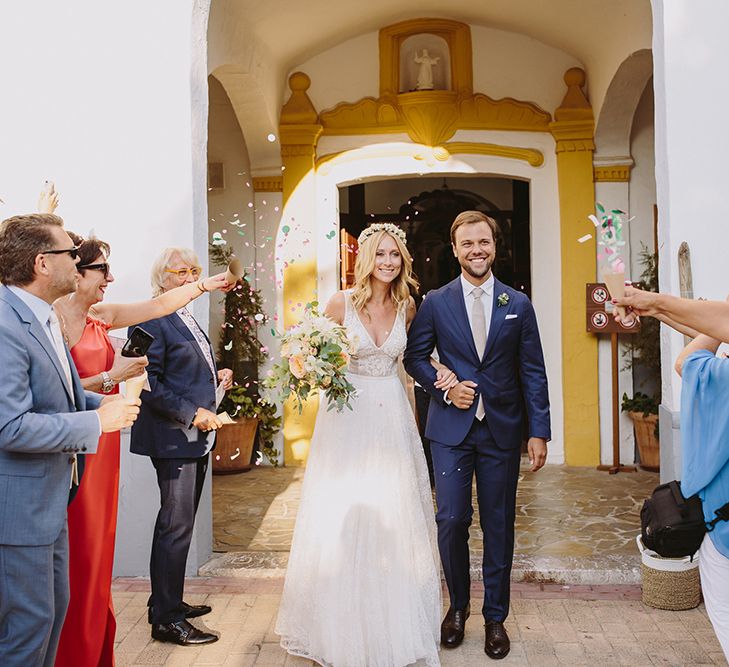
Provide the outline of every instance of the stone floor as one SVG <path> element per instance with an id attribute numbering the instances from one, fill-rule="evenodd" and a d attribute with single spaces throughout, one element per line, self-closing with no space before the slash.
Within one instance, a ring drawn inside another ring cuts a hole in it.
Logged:
<path id="1" fill-rule="evenodd" d="M 643 501 L 658 483 L 658 474 L 641 471 L 612 475 L 593 469 L 549 465 L 537 473 L 530 473 L 525 463 L 518 488 L 514 580 L 585 584 L 637 583 L 639 579 L 639 560 L 635 539 L 639 531 L 639 511 Z M 297 510 L 304 470 L 295 468 L 256 468 L 250 472 L 238 475 L 216 476 L 213 483 L 214 551 L 221 553 L 203 569 L 206 574 L 237 575 L 247 571 L 252 574 L 274 576 L 281 575 L 285 567 Z M 471 532 L 472 569 L 474 577 L 479 577 L 482 535 L 476 512 Z"/>
<path id="2" fill-rule="evenodd" d="M 511 613 L 505 624 L 513 642 L 510 655 L 500 663 L 507 667 L 548 667 L 552 665 L 584 665 L 597 666 L 628 665 L 636 667 L 653 666 L 727 665 L 703 608 L 680 612 L 661 611 L 644 606 L 640 601 L 640 588 L 634 585 L 604 586 L 569 586 L 517 583 L 512 586 Z M 312 666 L 312 662 L 289 656 L 279 647 L 277 635 L 273 632 L 282 584 L 282 578 L 221 578 L 191 578 L 186 585 L 186 601 L 196 604 L 206 603 L 214 607 L 211 614 L 195 621 L 196 625 L 221 633 L 219 642 L 203 647 L 180 647 L 151 640 L 146 615 L 149 581 L 141 579 L 116 579 L 113 588 L 117 625 L 115 653 L 117 667 L 156 665 L 175 667 L 186 665 L 222 665 L 229 667 Z M 467 623 L 465 641 L 458 649 L 441 651 L 442 667 L 467 667 L 494 664 L 484 655 L 482 620 L 475 612 Z M 472 604 L 478 609 L 482 594 L 475 584 L 472 593 Z"/>

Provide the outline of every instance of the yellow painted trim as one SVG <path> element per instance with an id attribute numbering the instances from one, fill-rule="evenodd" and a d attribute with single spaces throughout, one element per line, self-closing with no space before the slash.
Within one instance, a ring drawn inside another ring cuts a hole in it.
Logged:
<path id="1" fill-rule="evenodd" d="M 407 133 L 413 142 L 433 146 L 443 145 L 460 129 L 471 130 L 500 130 L 548 132 L 551 115 L 533 103 L 507 98 L 495 101 L 486 95 L 473 93 L 472 55 L 470 29 L 467 25 L 443 19 L 416 19 L 402 22 L 380 30 L 380 94 L 378 98 L 367 97 L 353 103 L 344 102 L 318 115 L 325 135 L 355 135 Z M 400 60 L 400 48 L 403 41 L 414 34 L 428 33 L 440 36 L 448 43 L 451 60 L 451 90 L 399 92 Z M 300 99 L 296 105 L 296 109 L 304 108 Z"/>
<path id="2" fill-rule="evenodd" d="M 560 220 L 562 299 L 562 353 L 565 463 L 579 467 L 598 465 L 600 461 L 598 370 L 598 352 L 597 337 L 586 332 L 584 311 L 585 283 L 594 281 L 596 270 L 596 252 L 594 239 L 580 245 L 576 240 L 584 235 L 587 216 L 594 212 L 594 185 L 593 178 L 594 122 L 591 109 L 582 91 L 584 72 L 575 68 L 564 74 L 568 90 L 550 128 L 556 142 Z"/>
<path id="3" fill-rule="evenodd" d="M 257 192 L 283 192 L 283 178 L 280 176 L 268 176 L 266 177 L 254 177 L 252 182 L 254 191 Z"/>
<path id="4" fill-rule="evenodd" d="M 625 165 L 595 166 L 594 169 L 594 178 L 595 182 L 629 182 L 631 175 L 631 164 L 623 164 Z"/>
<path id="5" fill-rule="evenodd" d="M 448 142 L 442 146 L 451 154 L 475 154 L 496 156 L 525 161 L 533 167 L 540 167 L 544 162 L 544 155 L 540 150 L 536 149 L 471 142 Z"/>
<path id="6" fill-rule="evenodd" d="M 537 149 L 468 142 L 450 142 L 436 147 L 421 145 L 404 144 L 397 146 L 367 146 L 355 149 L 336 152 L 325 154 L 318 157 L 315 164 L 318 171 L 326 175 L 334 164 L 344 164 L 372 158 L 408 157 L 428 162 L 448 160 L 454 154 L 474 154 L 487 155 L 522 160 L 535 167 L 541 166 L 544 161 L 544 154 Z"/>

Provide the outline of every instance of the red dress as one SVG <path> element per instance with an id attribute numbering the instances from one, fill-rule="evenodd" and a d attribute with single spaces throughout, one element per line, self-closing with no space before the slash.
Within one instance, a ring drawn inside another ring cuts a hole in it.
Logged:
<path id="1" fill-rule="evenodd" d="M 111 594 L 111 585 L 117 518 L 120 454 L 120 433 L 101 434 L 97 454 L 85 456 L 85 465 L 79 488 L 68 510 L 70 589 L 70 603 L 63 627 L 55 665 L 59 667 L 105 667 L 114 665 L 114 642 L 116 626 Z M 87 316 L 86 325 L 80 340 L 70 351 L 81 379 L 110 370 L 114 359 L 114 350 L 107 333 L 110 327 L 102 322 Z"/>

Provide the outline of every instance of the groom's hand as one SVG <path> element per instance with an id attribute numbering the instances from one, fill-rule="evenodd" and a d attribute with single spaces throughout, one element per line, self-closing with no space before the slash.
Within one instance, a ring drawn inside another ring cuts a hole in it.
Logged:
<path id="1" fill-rule="evenodd" d="M 535 472 L 542 468 L 546 462 L 547 452 L 547 444 L 545 439 L 536 437 L 531 437 L 528 441 L 528 449 L 529 461 L 532 466 L 531 468 L 531 472 Z"/>
<path id="2" fill-rule="evenodd" d="M 457 408 L 465 410 L 469 409 L 475 400 L 475 389 L 478 385 L 472 381 L 468 380 L 464 380 L 454 385 L 448 392 L 447 397 Z"/>

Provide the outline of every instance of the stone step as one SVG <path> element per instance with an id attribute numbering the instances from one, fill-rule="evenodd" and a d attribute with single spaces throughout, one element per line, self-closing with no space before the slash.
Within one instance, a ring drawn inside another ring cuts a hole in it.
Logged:
<path id="1" fill-rule="evenodd" d="M 640 558 L 637 554 L 633 556 L 624 555 L 565 557 L 532 557 L 520 555 L 515 555 L 512 573 L 512 582 L 573 585 L 628 584 L 637 584 L 641 583 Z M 237 552 L 217 553 L 199 569 L 199 576 L 278 578 L 284 577 L 288 560 L 288 552 L 280 551 L 247 551 Z M 482 577 L 480 560 L 472 556 L 471 563 L 471 577 L 473 581 L 480 581 Z"/>

